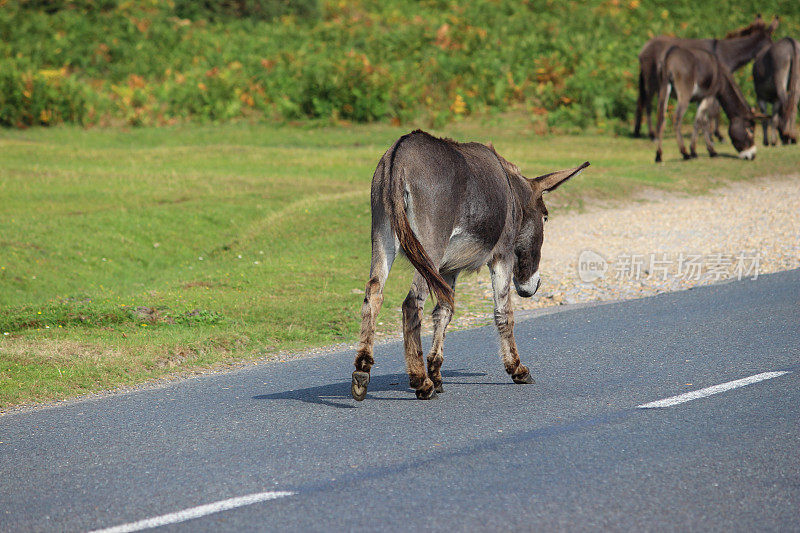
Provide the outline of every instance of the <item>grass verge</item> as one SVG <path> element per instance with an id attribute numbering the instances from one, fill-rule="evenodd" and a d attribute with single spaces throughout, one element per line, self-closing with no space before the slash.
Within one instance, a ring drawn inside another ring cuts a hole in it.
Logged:
<path id="1" fill-rule="evenodd" d="M 384 150 L 408 129 L 383 125 L 322 127 L 238 124 L 129 130 L 38 129 L 1 132 L 0 155 L 0 407 L 61 398 L 137 383 L 176 372 L 276 354 L 283 351 L 356 340 L 361 299 L 369 262 L 369 185 L 374 167 Z M 531 176 L 590 160 L 593 165 L 577 179 L 549 196 L 551 212 L 634 198 L 646 188 L 693 194 L 707 191 L 720 182 L 796 173 L 797 148 L 763 149 L 754 163 L 726 157 L 679 162 L 677 149 L 666 143 L 666 164 L 652 164 L 654 149 L 649 141 L 593 134 L 578 136 L 538 136 L 534 124 L 511 113 L 456 123 L 445 134 L 460 140 L 489 141 Z M 396 309 L 404 297 L 410 276 L 407 266 L 390 275 L 382 319 L 384 331 L 397 327 Z M 719 149 L 733 156 L 728 142 Z"/>

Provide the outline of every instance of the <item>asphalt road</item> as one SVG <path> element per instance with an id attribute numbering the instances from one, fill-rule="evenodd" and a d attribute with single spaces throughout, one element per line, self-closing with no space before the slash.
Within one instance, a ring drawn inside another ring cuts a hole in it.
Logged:
<path id="1" fill-rule="evenodd" d="M 132 523 L 224 500 L 272 491 L 265 501 L 233 501 L 239 507 L 164 526 L 162 530 L 187 531 L 611 530 L 800 531 L 800 270 L 616 304 L 569 310 L 516 323 L 519 349 L 537 381 L 536 385 L 512 385 L 499 360 L 493 327 L 450 333 L 445 345 L 445 394 L 430 402 L 417 401 L 407 385 L 399 342 L 379 345 L 367 400 L 359 404 L 348 397 L 353 354 L 347 352 L 248 367 L 231 373 L 202 376 L 166 386 L 0 416 L 0 531 L 87 531 Z M 638 405 L 762 373 L 788 372 L 750 385 L 666 408 L 640 409 Z"/>

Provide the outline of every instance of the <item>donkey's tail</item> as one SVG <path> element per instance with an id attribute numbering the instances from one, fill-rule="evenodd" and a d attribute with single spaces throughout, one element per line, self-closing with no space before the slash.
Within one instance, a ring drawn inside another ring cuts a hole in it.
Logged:
<path id="1" fill-rule="evenodd" d="M 645 106 L 646 95 L 645 94 L 644 67 L 640 59 L 640 64 L 638 84 L 638 92 L 634 125 L 634 136 L 638 136 L 640 132 L 642 117 Z"/>
<path id="2" fill-rule="evenodd" d="M 385 178 L 384 182 L 388 190 L 385 201 L 392 226 L 399 240 L 401 248 L 411 263 L 425 279 L 431 292 L 440 304 L 448 305 L 452 309 L 454 305 L 454 291 L 443 278 L 411 228 L 406 211 L 404 179 L 405 172 L 394 168 L 395 155 L 400 145 L 410 134 L 400 138 L 391 149 L 388 165 L 384 165 Z"/>
<path id="3" fill-rule="evenodd" d="M 657 66 L 658 86 L 658 94 L 657 119 L 656 135 L 660 142 L 661 137 L 666 119 L 669 98 L 671 90 L 671 77 L 667 67 L 667 59 L 671 51 L 677 47 L 673 45 L 667 51 L 658 62 Z"/>
<path id="4" fill-rule="evenodd" d="M 669 96 L 672 91 L 672 74 L 667 67 L 667 59 L 671 51 L 679 47 L 672 45 L 664 54 L 659 61 L 657 69 L 658 77 L 658 116 L 659 124 L 667 119 L 667 104 L 669 101 Z"/>
<path id="5" fill-rule="evenodd" d="M 785 131 L 795 133 L 796 131 L 796 121 L 798 101 L 800 98 L 800 43 L 793 39 L 789 38 L 789 40 L 792 45 L 792 54 L 789 71 L 787 93 L 787 105 L 783 111 L 784 117 Z"/>
<path id="6" fill-rule="evenodd" d="M 645 81 L 644 68 L 640 59 L 640 64 L 638 82 L 638 95 L 639 99 L 643 102 L 644 101 L 645 87 Z"/>

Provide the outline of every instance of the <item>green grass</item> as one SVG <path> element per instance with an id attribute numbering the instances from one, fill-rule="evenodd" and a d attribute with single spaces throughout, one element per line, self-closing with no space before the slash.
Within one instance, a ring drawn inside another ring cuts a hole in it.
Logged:
<path id="1" fill-rule="evenodd" d="M 384 150 L 407 129 L 383 125 L 336 127 L 238 125 L 121 130 L 61 128 L 2 132 L 0 139 L 0 332 L 7 333 L 0 341 L 0 407 L 67 397 L 155 378 L 174 372 L 223 364 L 317 345 L 355 340 L 369 261 L 369 185 L 374 167 Z M 674 142 L 665 142 L 666 164 L 654 165 L 652 143 L 598 133 L 577 137 L 536 135 L 535 124 L 511 114 L 455 123 L 445 134 L 457 139 L 488 141 L 531 176 L 591 160 L 592 166 L 575 181 L 553 193 L 548 201 L 554 216 L 561 210 L 634 197 L 645 188 L 694 193 L 706 191 L 721 181 L 797 173 L 797 147 L 762 149 L 754 163 L 722 158 L 680 162 Z M 382 319 L 387 329 L 397 322 L 393 314 L 407 291 L 410 270 L 401 268 L 391 275 Z M 733 150 L 728 142 L 717 148 L 732 155 Z"/>

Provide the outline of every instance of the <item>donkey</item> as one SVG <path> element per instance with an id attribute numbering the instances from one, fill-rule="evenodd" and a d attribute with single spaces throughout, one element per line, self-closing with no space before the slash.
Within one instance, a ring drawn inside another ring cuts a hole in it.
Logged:
<path id="1" fill-rule="evenodd" d="M 768 102 L 772 104 L 772 115 L 771 120 L 766 117 L 762 123 L 764 134 L 764 145 L 776 144 L 775 129 L 779 134 L 783 144 L 797 143 L 796 117 L 798 102 L 800 98 L 800 43 L 788 36 L 776 42 L 757 57 L 753 65 L 753 75 L 758 104 L 762 113 L 766 114 Z M 773 134 L 770 140 L 769 123 L 772 122 Z"/>
<path id="2" fill-rule="evenodd" d="M 402 306 L 405 357 L 410 384 L 419 399 L 430 399 L 443 391 L 441 371 L 445 331 L 453 315 L 455 284 L 460 271 L 477 271 L 483 264 L 489 267 L 493 289 L 495 322 L 501 339 L 501 354 L 505 369 L 516 384 L 534 383 L 529 369 L 520 362 L 513 333 L 513 315 L 510 297 L 511 281 L 521 297 L 531 297 L 540 285 L 539 265 L 544 223 L 548 213 L 541 196 L 588 167 L 588 161 L 573 169 L 558 171 L 532 179 L 525 178 L 516 166 L 502 158 L 490 144 L 460 143 L 417 130 L 398 139 L 379 161 L 372 180 L 371 193 L 372 224 L 371 228 L 372 250 L 370 272 L 362 308 L 362 323 L 351 387 L 352 398 L 359 401 L 365 399 L 372 365 L 375 322 L 383 300 L 382 292 L 394 260 L 403 254 L 416 269 L 409 292 Z M 433 311 L 434 330 L 432 346 L 427 358 L 427 373 L 423 359 L 420 332 L 423 305 L 430 290 L 438 300 Z"/>
<path id="3" fill-rule="evenodd" d="M 658 65 L 669 48 L 674 45 L 702 49 L 715 54 L 723 65 L 733 73 L 750 61 L 762 50 L 771 44 L 771 35 L 778 28 L 779 20 L 776 16 L 767 28 L 759 13 L 751 25 L 730 33 L 723 40 L 711 39 L 683 39 L 667 36 L 657 36 L 646 43 L 638 55 L 640 68 L 638 95 L 633 135 L 639 137 L 643 112 L 645 113 L 649 135 L 651 139 L 655 138 L 655 131 L 652 126 L 651 117 L 651 106 L 653 98 L 659 91 Z M 722 141 L 722 136 L 715 130 L 718 139 Z"/>
<path id="4" fill-rule="evenodd" d="M 698 156 L 695 150 L 696 128 L 692 136 L 691 153 L 686 152 L 680 127 L 682 120 L 690 101 L 700 101 L 697 114 L 701 120 L 708 115 L 708 109 L 714 105 L 714 99 L 718 100 L 729 119 L 729 133 L 732 143 L 738 152 L 740 158 L 750 160 L 755 158 L 756 148 L 754 141 L 755 120 L 759 117 L 752 112 L 730 73 L 712 53 L 698 49 L 676 46 L 672 46 L 666 53 L 660 69 L 660 80 L 656 138 L 657 147 L 656 162 L 662 162 L 662 138 L 666 120 L 667 105 L 670 94 L 674 88 L 678 102 L 675 110 L 674 127 L 678 145 L 685 160 Z M 709 156 L 713 157 L 717 155 L 714 149 L 709 128 L 703 128 Z"/>

